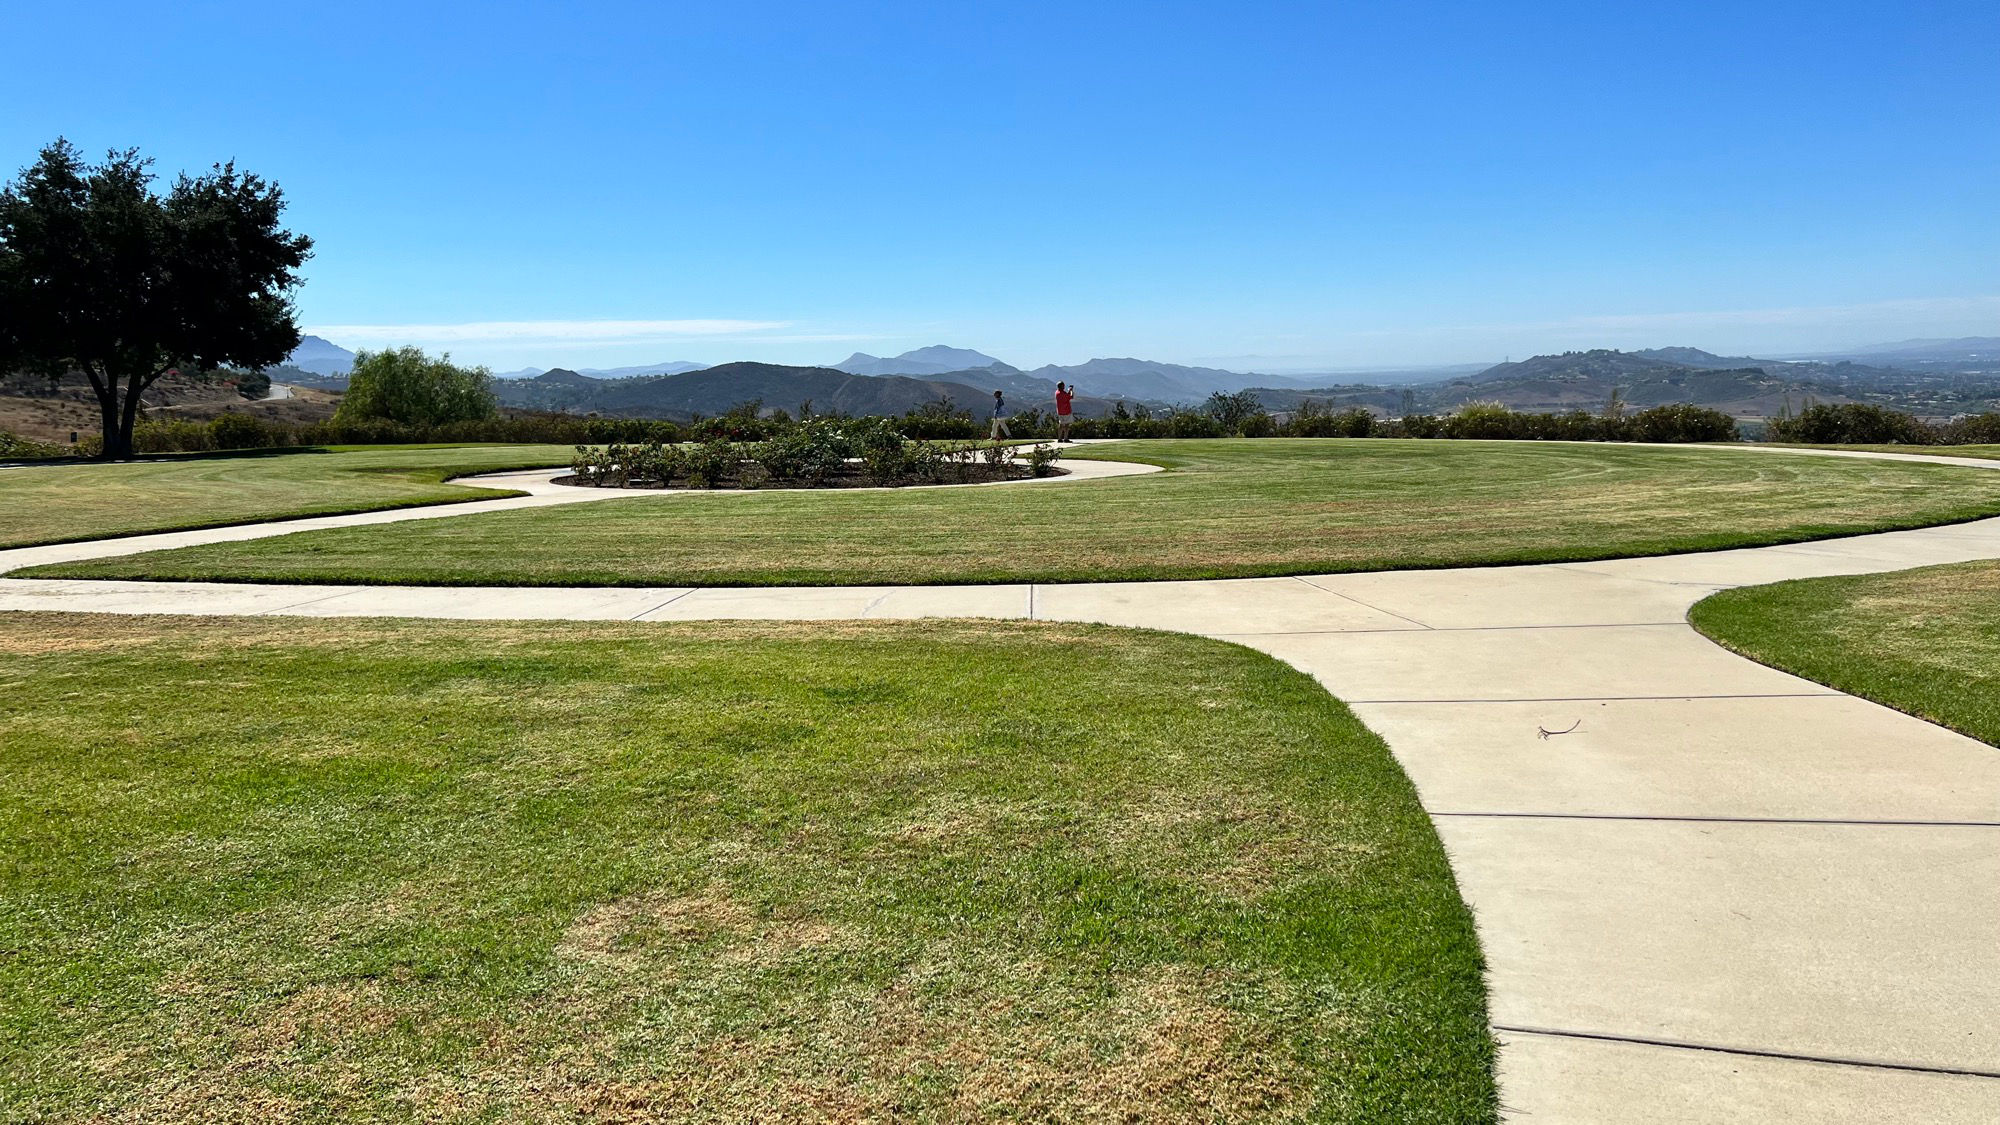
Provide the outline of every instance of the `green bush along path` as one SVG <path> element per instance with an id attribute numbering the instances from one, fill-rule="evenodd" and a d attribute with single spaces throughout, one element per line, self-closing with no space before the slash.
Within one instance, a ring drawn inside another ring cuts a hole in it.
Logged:
<path id="1" fill-rule="evenodd" d="M 0 1115 L 12 1120 L 211 1120 L 246 1116 L 320 1120 L 824 1119 L 1490 1121 L 1495 1105 L 1479 950 L 1439 842 L 1387 747 L 1306 676 L 1252 651 L 1192 637 L 1095 627 L 1027 624 L 601 625 L 141 618 L 15 613 L 0 618 L 0 990 Z"/>
<path id="2" fill-rule="evenodd" d="M 1720 592 L 1696 604 L 1689 617 L 1699 630 L 1731 649 L 1760 662 L 1928 720 L 2000 747 L 2000 562 L 1982 561 L 1886 573 L 1798 580 Z"/>
<path id="3" fill-rule="evenodd" d="M 1066 456 L 1149 461 L 1169 472 L 1112 480 L 933 490 L 645 495 L 611 502 L 318 532 L 41 568 L 27 573 L 50 576 L 434 584 L 857 584 L 1201 578 L 1604 558 L 1774 543 L 1953 521 L 2000 513 L 2000 473 L 1942 465 L 1716 449 L 1493 441 L 1268 439 L 1147 441 L 1097 447 Z"/>
<path id="4" fill-rule="evenodd" d="M 225 455 L 179 456 L 122 464 L 66 463 L 0 468 L 0 547 L 7 547 L 505 496 L 508 492 L 444 483 L 449 476 L 567 464 L 574 451 L 567 447 L 527 445 L 367 447 Z"/>

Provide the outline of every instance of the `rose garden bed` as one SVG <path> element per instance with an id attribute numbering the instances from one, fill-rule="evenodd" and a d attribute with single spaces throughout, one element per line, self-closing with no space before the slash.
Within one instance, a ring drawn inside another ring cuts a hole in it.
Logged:
<path id="1" fill-rule="evenodd" d="M 743 461 L 735 471 L 726 470 L 718 479 L 628 480 L 616 482 L 600 479 L 587 479 L 575 473 L 554 478 L 553 484 L 588 487 L 666 490 L 749 490 L 787 488 L 889 488 L 991 483 L 1066 475 L 1069 470 L 1051 467 L 1039 473 L 1020 463 L 1001 464 L 963 463 L 937 476 L 901 475 L 887 478 L 873 475 L 859 462 L 851 462 L 817 479 L 774 477 L 756 461 Z"/>
<path id="2" fill-rule="evenodd" d="M 913 440 L 877 419 L 815 419 L 782 436 L 759 442 L 741 443 L 718 440 L 695 444 L 658 443 L 577 447 L 571 475 L 557 478 L 557 483 L 586 487 L 716 489 L 894 487 L 984 483 L 1057 475 L 1055 449 L 1032 446 L 1020 457 L 1014 447 L 1001 444 Z"/>

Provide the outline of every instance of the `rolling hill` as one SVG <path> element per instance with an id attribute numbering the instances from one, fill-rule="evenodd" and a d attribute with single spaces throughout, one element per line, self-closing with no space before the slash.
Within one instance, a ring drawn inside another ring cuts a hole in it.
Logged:
<path id="1" fill-rule="evenodd" d="M 714 416 L 751 400 L 797 415 L 808 402 L 816 413 L 900 415 L 944 398 L 982 418 L 992 389 L 949 379 L 856 375 L 836 369 L 739 362 L 673 375 L 603 380 L 566 369 L 554 369 L 534 378 L 494 382 L 502 405 L 516 408 L 629 417 L 688 418 L 695 415 Z M 1008 389 L 1011 407 L 1017 411 L 1037 406 L 1052 410 L 1052 384 L 1048 394 Z M 1078 399 L 1077 409 L 1084 414 L 1108 413 L 1113 406 L 1107 399 Z"/>
<path id="2" fill-rule="evenodd" d="M 984 353 L 938 344 L 886 358 L 857 353 L 831 366 L 854 374 L 904 375 L 944 379 L 1011 393 L 1052 394 L 1056 382 L 1076 384 L 1093 397 L 1130 399 L 1157 405 L 1199 403 L 1217 391 L 1234 391 L 1253 386 L 1311 388 L 1323 385 L 1324 376 L 1282 376 L 1253 374 L 1131 358 L 1098 358 L 1076 365 L 1048 365 L 1026 372 Z"/>
<path id="3" fill-rule="evenodd" d="M 1706 406 L 1746 418 L 1768 417 L 1810 399 L 1827 402 L 1851 401 L 1836 388 L 1806 377 L 1788 364 L 1722 367 L 1716 364 L 1737 362 L 1694 349 L 1674 349 L 1639 354 L 1603 349 L 1538 356 L 1522 361 L 1496 365 L 1471 377 L 1428 388 L 1422 398 L 1428 408 L 1450 409 L 1469 401 L 1494 401 L 1518 410 L 1541 411 L 1597 410 L 1606 407 L 1615 389 L 1631 408 L 1686 402 Z M 1698 364 L 1670 361 L 1661 355 L 1700 360 Z"/>

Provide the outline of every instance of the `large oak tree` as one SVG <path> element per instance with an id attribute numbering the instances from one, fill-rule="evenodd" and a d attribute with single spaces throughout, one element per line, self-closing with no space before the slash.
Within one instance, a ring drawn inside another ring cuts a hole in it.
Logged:
<path id="1" fill-rule="evenodd" d="M 111 153 L 102 165 L 88 165 L 68 141 L 57 140 L 0 193 L 0 367 L 59 378 L 73 371 L 87 376 L 101 406 L 104 458 L 129 458 L 141 394 L 171 369 L 205 373 L 224 367 L 259 369 L 284 360 L 300 343 L 292 296 L 312 240 L 282 228 L 283 195 L 278 186 L 228 163 L 195 178 L 180 174 L 165 195 L 154 192 L 150 162 L 133 150 Z"/>

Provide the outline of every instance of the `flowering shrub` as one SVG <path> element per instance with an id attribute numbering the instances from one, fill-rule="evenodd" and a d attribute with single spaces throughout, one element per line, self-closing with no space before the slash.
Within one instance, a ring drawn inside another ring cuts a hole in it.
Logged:
<path id="1" fill-rule="evenodd" d="M 0 430 L 0 460 L 42 460 L 68 457 L 71 451 L 59 445 L 23 438 Z"/>

